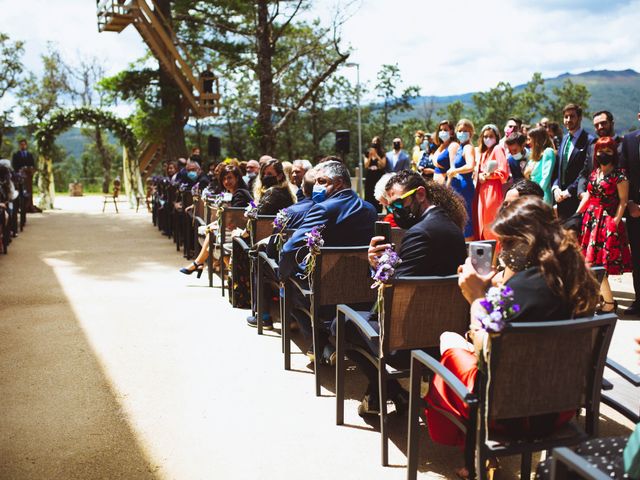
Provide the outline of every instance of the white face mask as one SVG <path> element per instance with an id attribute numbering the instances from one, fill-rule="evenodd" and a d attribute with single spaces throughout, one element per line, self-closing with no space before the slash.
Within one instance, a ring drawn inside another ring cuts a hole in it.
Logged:
<path id="1" fill-rule="evenodd" d="M 485 138 L 483 139 L 484 145 L 488 148 L 489 148 L 493 147 L 496 143 L 496 139 L 493 137 L 488 137 L 490 138 Z"/>
<path id="2" fill-rule="evenodd" d="M 514 154 L 512 156 L 515 160 L 519 160 L 523 158 L 523 155 L 520 151 L 520 153 Z"/>
<path id="3" fill-rule="evenodd" d="M 450 137 L 450 133 L 447 131 L 441 130 L 443 131 L 438 132 L 439 139 L 444 142 L 446 142 Z"/>

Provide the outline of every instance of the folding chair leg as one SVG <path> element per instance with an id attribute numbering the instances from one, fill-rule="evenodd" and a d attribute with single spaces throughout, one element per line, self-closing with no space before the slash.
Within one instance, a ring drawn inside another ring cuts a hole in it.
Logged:
<path id="1" fill-rule="evenodd" d="M 114 205 L 116 212 L 116 213 L 120 213 L 119 212 L 117 204 L 117 199 L 114 197 L 113 199 Z"/>
<path id="2" fill-rule="evenodd" d="M 336 423 L 338 425 L 344 425 L 344 364 L 344 351 L 345 343 L 344 339 L 345 331 L 345 317 L 342 312 L 338 312 L 337 318 L 336 341 Z"/>
<path id="3" fill-rule="evenodd" d="M 530 479 L 532 460 L 532 453 L 528 452 L 522 454 L 521 461 L 521 467 L 520 478 L 526 480 Z"/>
<path id="4" fill-rule="evenodd" d="M 409 404 L 408 427 L 407 462 L 407 480 L 416 480 L 419 460 L 418 458 L 419 446 L 419 433 L 418 435 L 420 416 L 420 408 L 421 404 L 420 399 L 421 375 L 420 373 L 419 362 L 412 360 L 410 375 L 410 397 Z"/>
<path id="5" fill-rule="evenodd" d="M 283 320 L 282 327 L 282 331 L 284 355 L 284 366 L 285 370 L 291 370 L 291 346 L 289 324 L 289 319 L 291 318 L 292 306 L 291 291 L 287 281 L 285 282 L 284 297 Z"/>
<path id="6" fill-rule="evenodd" d="M 264 303 L 263 299 L 264 295 L 262 291 L 259 287 L 260 286 L 264 288 L 264 280 L 259 282 L 259 279 L 262 279 L 262 261 L 259 257 L 254 261 L 257 262 L 256 270 L 256 275 L 257 285 L 255 286 L 256 292 L 256 296 L 255 301 L 256 309 L 255 313 L 257 322 L 257 331 L 258 335 L 263 335 L 263 321 Z M 251 288 L 252 294 L 254 289 L 253 282 L 253 277 L 252 275 L 251 284 Z"/>
<path id="7" fill-rule="evenodd" d="M 209 234 L 209 240 L 208 244 L 209 250 L 207 260 L 207 264 L 209 287 L 213 287 L 213 269 L 214 249 L 213 234 L 211 231 Z"/>
<path id="8" fill-rule="evenodd" d="M 311 325 L 312 323 L 312 329 L 314 360 L 314 375 L 316 396 L 321 396 L 320 364 L 320 360 L 323 352 L 319 351 L 320 345 L 320 328 L 318 324 L 319 322 L 319 313 L 313 304 L 313 299 L 312 301 L 312 305 L 310 310 L 312 314 Z"/>
<path id="9" fill-rule="evenodd" d="M 388 418 L 387 411 L 387 389 L 386 366 L 384 359 L 380 359 L 378 363 L 379 395 L 379 401 L 380 411 L 379 415 L 380 423 L 381 445 L 381 462 L 383 466 L 388 466 L 388 443 L 387 422 Z"/>

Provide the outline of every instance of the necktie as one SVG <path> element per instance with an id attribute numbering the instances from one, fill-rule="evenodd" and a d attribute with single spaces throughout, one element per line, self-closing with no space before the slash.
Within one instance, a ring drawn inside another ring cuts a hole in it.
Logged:
<path id="1" fill-rule="evenodd" d="M 564 186 L 565 182 L 565 177 L 568 164 L 573 145 L 572 144 L 572 138 L 571 134 L 569 134 L 563 150 L 562 157 L 562 175 L 561 182 Z"/>
<path id="2" fill-rule="evenodd" d="M 22 157 L 25 158 L 26 158 L 26 153 L 27 153 L 24 149 L 22 152 Z"/>

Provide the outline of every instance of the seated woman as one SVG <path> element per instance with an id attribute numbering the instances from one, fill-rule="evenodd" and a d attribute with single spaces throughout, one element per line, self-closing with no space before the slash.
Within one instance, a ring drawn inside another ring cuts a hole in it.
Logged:
<path id="1" fill-rule="evenodd" d="M 218 181 L 230 198 L 226 205 L 233 207 L 246 207 L 252 199 L 238 167 L 233 165 L 224 165 L 220 170 Z M 200 252 L 195 260 L 189 266 L 181 268 L 180 272 L 187 275 L 191 275 L 195 270 L 199 279 L 201 275 L 204 265 L 209 255 L 209 237 L 210 233 L 207 233 Z"/>
<path id="2" fill-rule="evenodd" d="M 551 207 L 537 196 L 526 196 L 517 199 L 499 211 L 492 228 L 502 246 L 500 258 L 505 267 L 501 281 L 513 290 L 514 301 L 521 308 L 507 322 L 533 321 L 550 321 L 592 315 L 598 300 L 598 287 L 594 277 L 587 268 L 576 241 L 562 228 Z M 475 314 L 482 310 L 481 302 L 492 282 L 493 273 L 482 276 L 474 271 L 469 257 L 459 271 L 459 284 L 465 298 L 472 304 L 469 336 L 473 345 L 457 334 L 446 331 L 441 338 L 441 363 L 460 379 L 473 392 L 477 373 L 477 356 L 487 332 L 481 329 Z M 454 446 L 464 446 L 465 434 L 440 411 L 444 410 L 455 416 L 464 425 L 467 421 L 470 409 L 448 388 L 440 376 L 435 376 L 427 394 L 427 423 L 431 438 L 436 442 Z M 493 426 L 511 431 L 524 431 L 548 432 L 573 418 L 575 412 L 565 412 L 533 419 L 513 419 L 507 423 Z M 456 472 L 459 477 L 466 478 L 469 473 L 463 468 Z"/>

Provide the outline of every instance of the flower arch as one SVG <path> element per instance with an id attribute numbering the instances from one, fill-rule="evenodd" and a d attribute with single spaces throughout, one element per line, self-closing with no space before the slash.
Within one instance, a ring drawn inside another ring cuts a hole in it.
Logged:
<path id="1" fill-rule="evenodd" d="M 41 208 L 53 208 L 53 201 L 55 193 L 53 175 L 52 152 L 56 138 L 66 130 L 79 123 L 88 124 L 108 130 L 119 140 L 123 147 L 123 164 L 124 188 L 133 206 L 136 196 L 143 196 L 143 186 L 135 154 L 137 142 L 133 132 L 126 122 L 107 111 L 86 107 L 81 107 L 57 112 L 39 126 L 35 134 L 39 155 L 39 185 L 42 196 L 39 203 Z"/>

